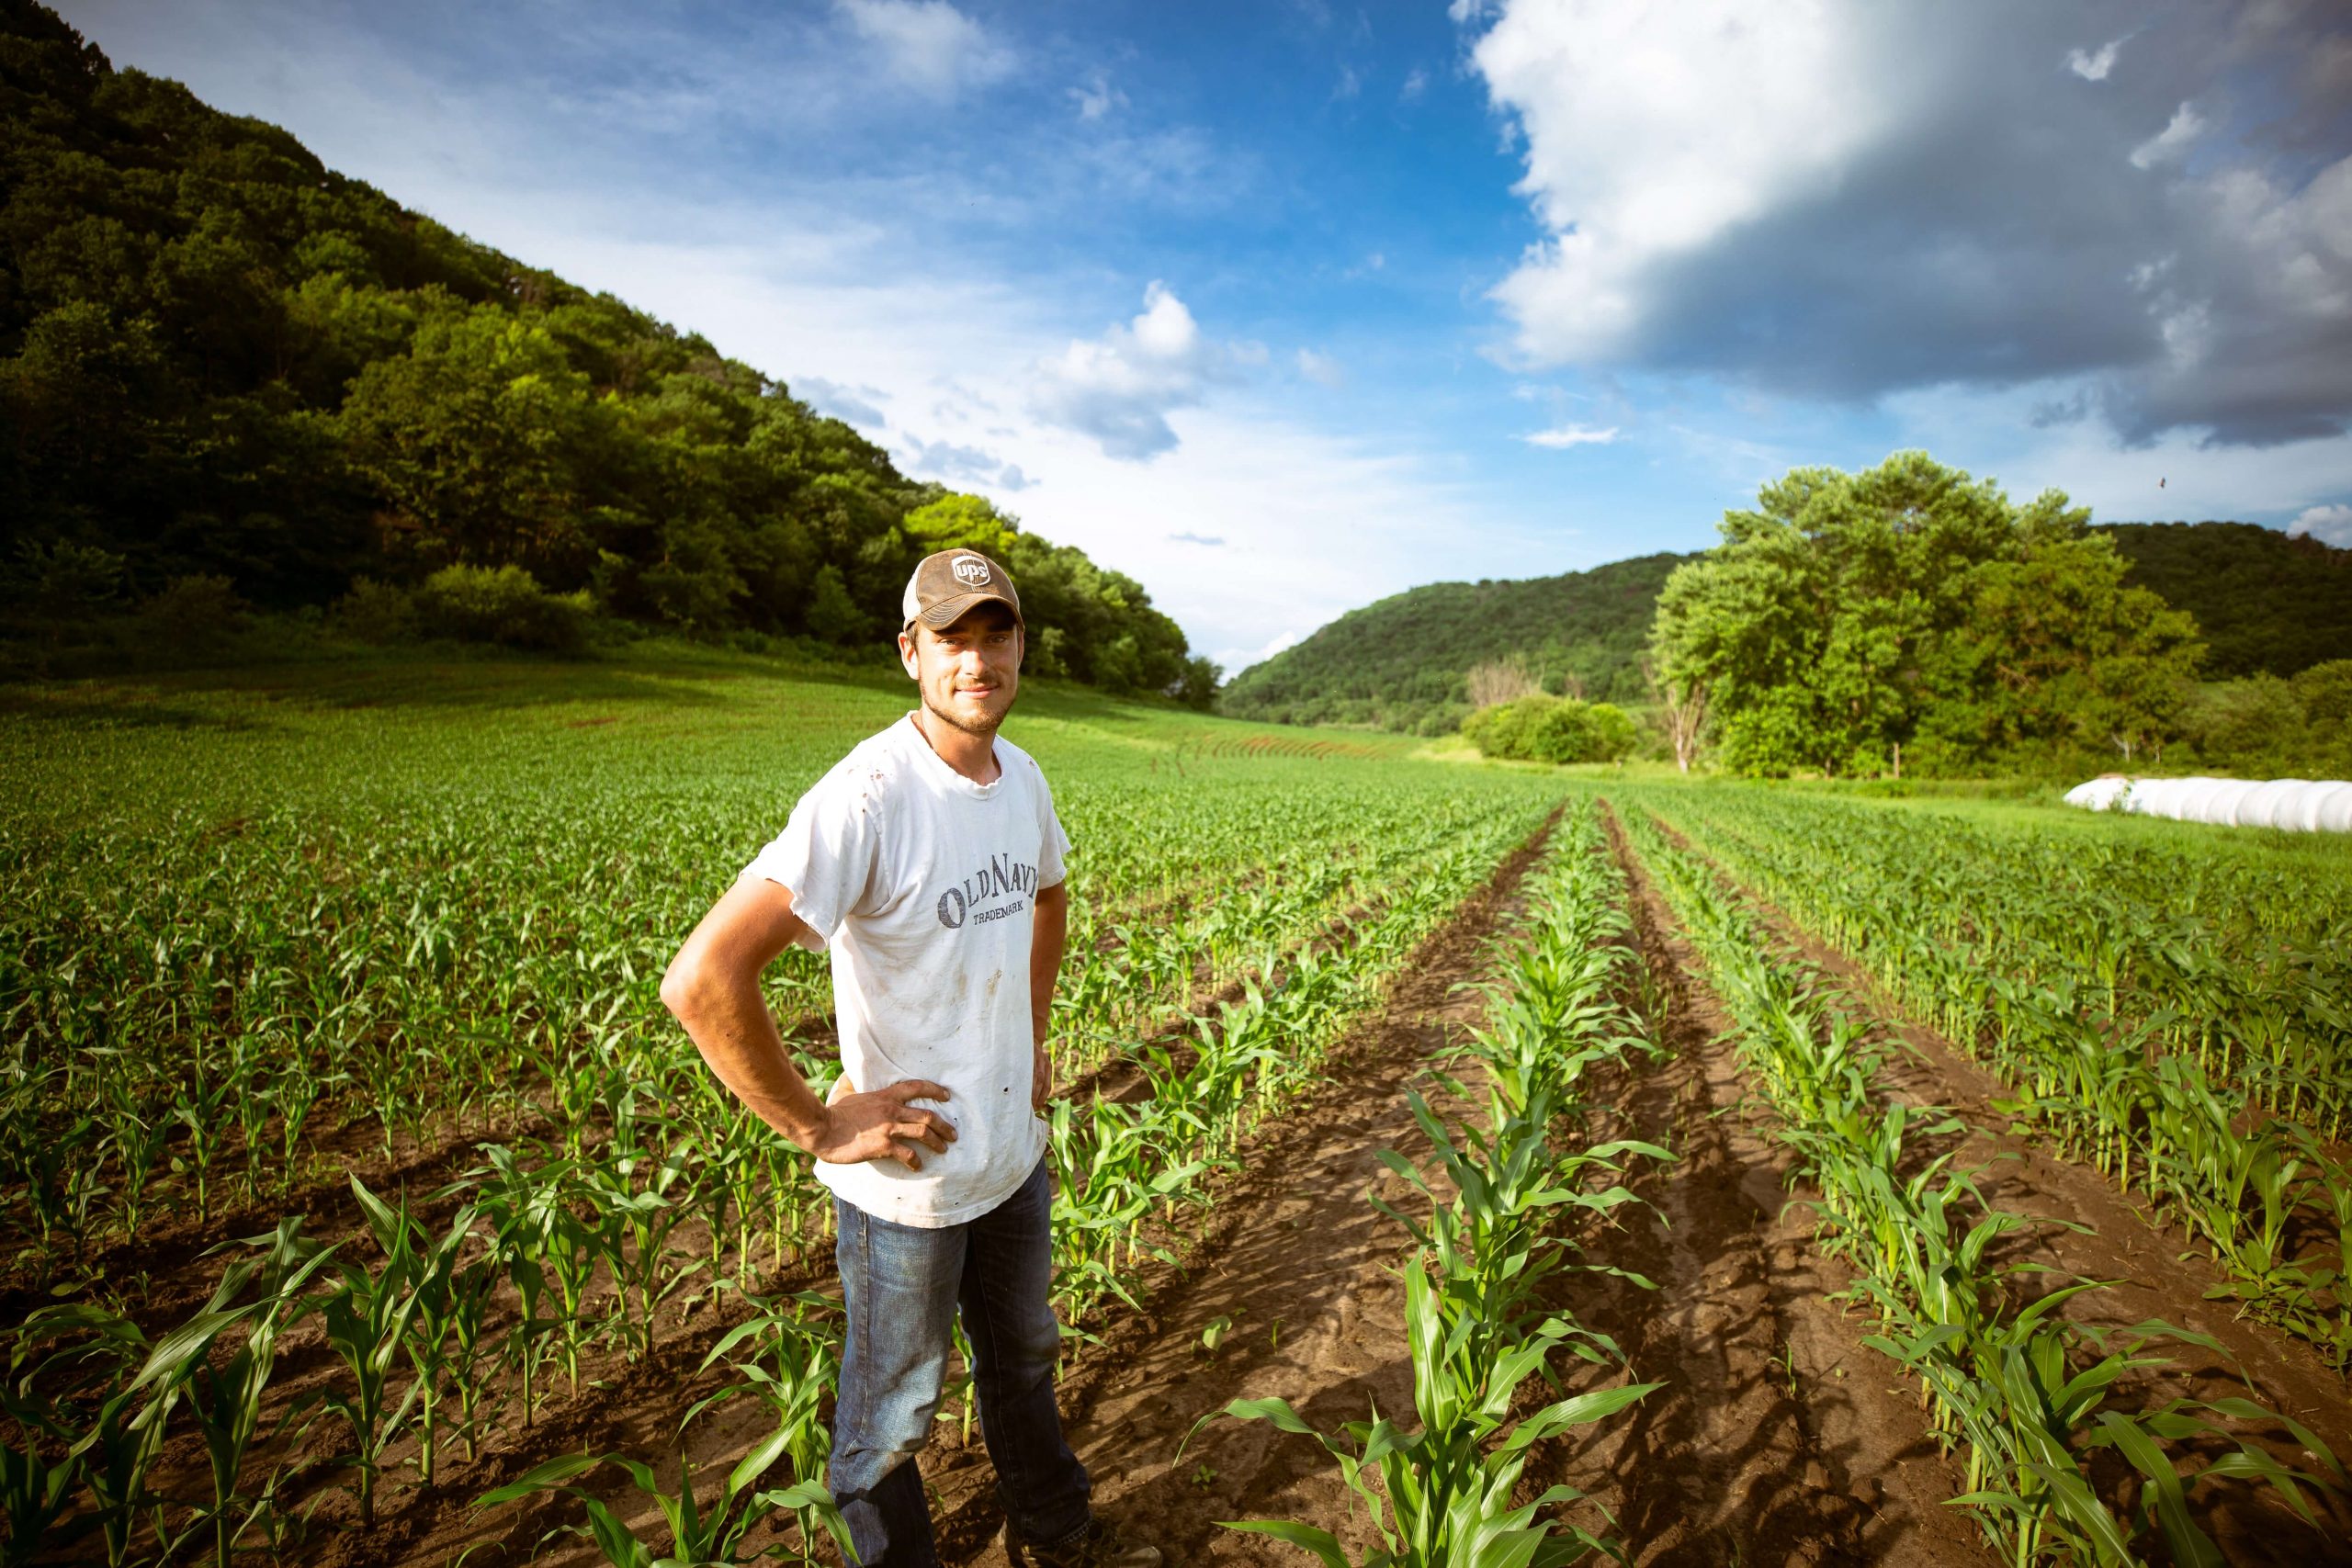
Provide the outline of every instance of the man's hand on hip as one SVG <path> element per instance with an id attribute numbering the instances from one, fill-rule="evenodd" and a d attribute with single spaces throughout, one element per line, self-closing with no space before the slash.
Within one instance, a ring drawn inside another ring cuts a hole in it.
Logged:
<path id="1" fill-rule="evenodd" d="M 921 1147 L 941 1153 L 958 1135 L 953 1125 L 934 1111 L 909 1104 L 916 1097 L 946 1101 L 950 1091 L 933 1081 L 908 1079 L 871 1092 L 851 1092 L 827 1107 L 824 1125 L 803 1142 L 807 1151 L 824 1163 L 852 1164 L 882 1158 L 895 1158 L 912 1169 L 922 1169 Z"/>
<path id="2" fill-rule="evenodd" d="M 1033 1111 L 1042 1113 L 1049 1102 L 1056 1098 L 1052 1062 L 1043 1039 L 1035 1044 L 1033 1066 L 1033 1088 L 1032 1096 Z"/>

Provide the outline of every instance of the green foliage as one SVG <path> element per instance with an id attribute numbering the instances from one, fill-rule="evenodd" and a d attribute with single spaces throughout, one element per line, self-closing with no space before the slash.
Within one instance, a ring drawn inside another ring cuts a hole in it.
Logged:
<path id="1" fill-rule="evenodd" d="M 1229 715 L 1298 723 L 1367 723 L 1431 736 L 1452 732 L 1468 716 L 1467 673 L 1479 663 L 1522 657 L 1548 691 L 1627 703 L 1651 696 L 1640 663 L 1659 590 L 1673 569 L 1694 557 L 1659 554 L 1559 577 L 1513 581 L 1432 584 L 1350 613 L 1298 645 L 1237 675 L 1220 703 Z M 2265 671 L 2286 677 L 2321 660 L 2352 658 L 2352 552 L 2247 523 L 2100 525 L 2092 536 L 2110 541 L 2127 566 L 2124 585 L 2150 589 L 2193 617 L 2211 647 L 2202 674 L 2234 677 Z M 2113 759 L 2114 745 L 2086 730 L 2084 747 Z M 1905 745 L 1906 773 L 1919 750 Z"/>
<path id="2" fill-rule="evenodd" d="M 17 2 L 0 11 L 0 102 L 10 155 L 0 215 L 0 539 L 51 577 L 78 560 L 115 562 L 113 577 L 77 596 L 43 592 L 6 628 L 55 648 L 127 592 L 135 600 L 183 579 L 217 577 L 269 611 L 344 601 L 337 619 L 370 640 L 408 636 L 406 612 L 363 581 L 415 590 L 446 568 L 518 569 L 559 601 L 718 641 L 745 634 L 850 643 L 898 624 L 899 593 L 921 554 L 951 544 L 987 549 L 1013 570 L 1034 635 L 1057 630 L 1057 672 L 1116 690 L 1200 697 L 1182 633 L 1133 581 L 1029 535 L 984 500 L 908 480 L 878 446 L 703 340 L 458 235 L 326 166 L 280 129 L 211 110 L 178 84 L 113 67 L 49 9 Z M 455 633 L 542 648 L 577 646 L 576 615 L 535 600 L 492 628 L 442 589 L 424 590 L 414 609 L 476 628 Z"/>
<path id="3" fill-rule="evenodd" d="M 2316 663 L 2352 658 L 2352 551 L 2245 522 L 2102 524 L 2098 528 L 2129 564 L 2128 581 L 2193 614 L 2209 649 L 2202 673 L 2209 678 L 2233 679 L 2266 673 L 2289 678 Z"/>
<path id="4" fill-rule="evenodd" d="M 1468 672 L 1480 664 L 1522 654 L 1547 692 L 1620 703 L 1641 700 L 1646 688 L 1639 666 L 1658 588 L 1683 557 L 1662 553 L 1555 577 L 1515 581 L 1448 582 L 1417 588 L 1343 615 L 1300 643 L 1236 675 L 1220 699 L 1220 712 L 1295 723 L 1375 723 L 1392 730 L 1442 734 L 1469 712 Z M 1426 728 L 1431 715 L 1440 716 L 1441 729 Z"/>
<path id="5" fill-rule="evenodd" d="M 1651 645 L 1668 688 L 1707 692 L 1724 761 L 1745 773 L 1776 775 L 1808 770 L 1836 776 L 1897 771 L 1963 772 L 2063 751 L 2132 757 L 2161 743 L 2188 696 L 2199 649 L 2191 618 L 2125 582 L 2122 558 L 2056 491 L 2017 507 L 1995 486 L 1908 451 L 1860 474 L 1801 468 L 1761 489 L 1755 510 L 1725 513 L 1722 545 L 1675 570 L 1661 593 Z"/>
<path id="6" fill-rule="evenodd" d="M 420 624 L 432 634 L 546 651 L 575 652 L 584 646 L 591 606 L 585 591 L 568 595 L 550 594 L 526 570 L 511 564 L 494 569 L 460 564 L 445 567 L 428 578 L 413 596 Z"/>
<path id="7" fill-rule="evenodd" d="M 2311 666 L 2289 680 L 2266 672 L 2199 689 L 2180 718 L 2184 748 L 2164 754 L 2165 772 L 2193 769 L 2242 777 L 2352 778 L 2352 659 L 2338 659 Z"/>
<path id="8" fill-rule="evenodd" d="M 820 568 L 816 573 L 808 617 L 810 632 L 825 641 L 846 645 L 860 641 L 868 635 L 869 620 L 853 603 L 840 570 L 831 563 Z"/>
<path id="9" fill-rule="evenodd" d="M 336 626 L 348 635 L 367 642 L 389 644 L 405 640 L 418 631 L 418 615 L 413 595 L 406 589 L 363 575 L 354 579 L 350 592 L 334 604 L 330 612 Z"/>
<path id="10" fill-rule="evenodd" d="M 1535 694 L 1479 709 L 1462 721 L 1461 731 L 1486 757 L 1560 764 L 1615 761 L 1632 752 L 1639 738 L 1633 717 L 1614 705 Z"/>
<path id="11" fill-rule="evenodd" d="M 163 591 L 140 606 L 140 616 L 155 636 L 182 646 L 212 644 L 244 628 L 251 607 L 224 575 L 203 573 L 175 579 Z"/>

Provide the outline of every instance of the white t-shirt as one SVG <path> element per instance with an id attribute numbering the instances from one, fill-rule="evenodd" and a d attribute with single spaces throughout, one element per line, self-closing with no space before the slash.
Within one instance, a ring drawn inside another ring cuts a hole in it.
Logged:
<path id="1" fill-rule="evenodd" d="M 918 1077 L 946 1086 L 950 1100 L 912 1101 L 937 1112 L 958 1131 L 943 1154 L 922 1149 L 920 1171 L 891 1158 L 854 1164 L 816 1163 L 816 1176 L 843 1200 L 878 1219 L 930 1229 L 961 1224 L 987 1213 L 1020 1188 L 1043 1153 L 1048 1131 L 1031 1105 L 1034 1055 L 1030 962 L 1035 893 L 1063 881 L 1068 843 L 1041 769 L 1027 753 L 1001 738 L 994 742 L 1000 777 L 985 785 L 959 774 L 934 752 L 910 715 L 859 744 L 797 802 L 783 830 L 738 875 L 776 881 L 791 892 L 794 911 L 830 953 L 843 1071 L 830 1098 Z"/>

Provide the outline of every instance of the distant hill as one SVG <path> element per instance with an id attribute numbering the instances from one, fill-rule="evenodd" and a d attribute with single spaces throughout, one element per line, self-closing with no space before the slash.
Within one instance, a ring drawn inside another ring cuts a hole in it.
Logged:
<path id="1" fill-rule="evenodd" d="M 1298 644 L 1236 676 L 1219 699 L 1220 711 L 1238 716 L 1302 724 L 1363 724 L 1434 733 L 1452 728 L 1467 710 L 1464 676 L 1477 663 L 1521 653 L 1553 689 L 1580 688 L 1589 698 L 1628 704 L 1648 700 L 1639 664 L 1659 588 L 1684 555 L 1663 552 L 1550 578 L 1429 584 L 1350 612 Z M 2210 646 L 2206 674 L 2217 680 L 2268 671 L 2286 677 L 2326 660 L 2352 658 L 2352 552 L 2249 523 L 2129 523 L 2100 525 L 2132 566 L 2132 578 L 2196 616 Z"/>
<path id="2" fill-rule="evenodd" d="M 989 506 L 902 475 L 885 450 L 702 338 L 461 236 L 323 163 L 282 128 L 212 109 L 180 84 L 113 64 L 49 8 L 29 0 L 0 0 L 0 632 L 49 639 L 193 578 L 282 612 L 330 603 L 364 577 L 401 592 L 451 566 L 521 569 L 557 593 L 584 592 L 608 615 L 719 638 L 747 633 L 887 647 L 909 571 L 932 548 L 983 548 L 1011 568 L 1028 610 L 1033 669 L 1124 692 L 1175 693 L 1205 703 L 1214 676 L 1138 582 L 1016 527 Z"/>
<path id="3" fill-rule="evenodd" d="M 2288 677 L 2324 660 L 2352 657 L 2352 551 L 2245 522 L 2120 523 L 2102 525 L 2132 565 L 2132 579 L 2194 615 L 2209 645 L 2205 674 L 2215 679 L 2243 677 L 2264 671 Z"/>
<path id="4" fill-rule="evenodd" d="M 1663 552 L 1550 578 L 1429 584 L 1350 612 L 1300 643 L 1237 675 L 1220 696 L 1219 710 L 1230 715 L 1295 723 L 1374 723 L 1391 729 L 1450 729 L 1465 711 L 1464 678 L 1476 664 L 1521 653 L 1550 685 L 1576 685 L 1590 699 L 1634 702 L 1645 694 L 1637 660 L 1645 643 L 1656 597 L 1668 572 L 1686 556 Z"/>

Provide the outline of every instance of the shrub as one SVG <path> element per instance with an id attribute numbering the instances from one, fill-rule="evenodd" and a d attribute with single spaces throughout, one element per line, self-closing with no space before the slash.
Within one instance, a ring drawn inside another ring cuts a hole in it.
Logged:
<path id="1" fill-rule="evenodd" d="M 347 594 L 336 601 L 330 613 L 336 626 L 347 635 L 370 643 L 395 643 L 413 637 L 418 631 L 418 615 L 413 597 L 406 589 L 365 576 L 356 577 Z"/>
<path id="2" fill-rule="evenodd" d="M 1463 721 L 1462 732 L 1486 757 L 1563 763 L 1613 761 L 1632 752 L 1638 739 L 1638 729 L 1631 716 L 1612 705 L 1536 694 L 1480 709 Z"/>
<path id="3" fill-rule="evenodd" d="M 494 570 L 458 563 L 433 573 L 415 593 L 419 621 L 427 633 L 543 651 L 574 652 L 585 646 L 592 604 L 585 591 L 568 595 L 552 595 L 525 569 L 510 564 Z"/>
<path id="4" fill-rule="evenodd" d="M 163 590 L 139 605 L 138 615 L 146 632 L 185 645 L 209 645 L 226 639 L 245 627 L 252 606 L 237 593 L 230 578 L 215 574 L 197 574 L 175 578 Z"/>

